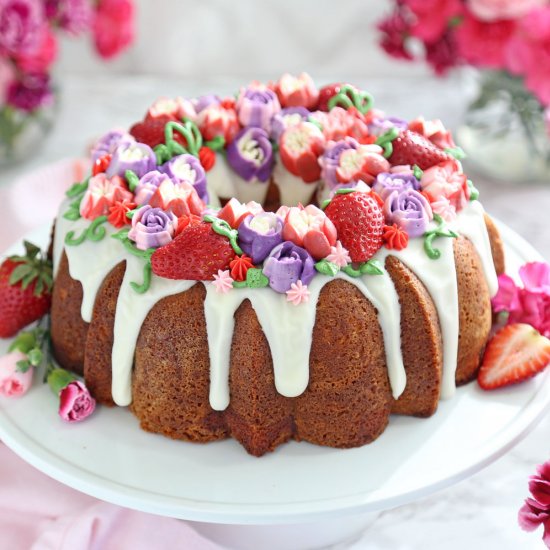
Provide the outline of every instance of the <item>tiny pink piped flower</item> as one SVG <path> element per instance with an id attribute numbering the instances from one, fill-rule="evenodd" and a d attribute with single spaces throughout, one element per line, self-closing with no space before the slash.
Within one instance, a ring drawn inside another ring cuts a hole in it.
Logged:
<path id="1" fill-rule="evenodd" d="M 331 247 L 330 254 L 325 259 L 341 268 L 351 263 L 351 258 L 347 249 L 343 247 L 340 241 L 338 240 L 335 245 Z"/>
<path id="2" fill-rule="evenodd" d="M 292 283 L 290 289 L 286 291 L 287 301 L 292 303 L 293 305 L 297 306 L 303 303 L 308 303 L 310 296 L 310 292 L 306 284 L 305 286 L 300 279 L 296 283 Z"/>
<path id="3" fill-rule="evenodd" d="M 213 284 L 215 287 L 217 293 L 224 294 L 228 293 L 229 291 L 233 289 L 233 279 L 230 274 L 229 270 L 223 270 L 219 269 L 217 275 L 214 275 L 214 279 Z"/>

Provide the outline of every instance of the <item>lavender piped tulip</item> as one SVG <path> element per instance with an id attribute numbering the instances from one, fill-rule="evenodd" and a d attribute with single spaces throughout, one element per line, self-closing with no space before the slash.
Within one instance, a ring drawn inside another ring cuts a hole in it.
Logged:
<path id="1" fill-rule="evenodd" d="M 91 152 L 91 159 L 94 164 L 98 159 L 107 154 L 113 154 L 118 147 L 120 145 L 124 143 L 132 143 L 136 141 L 133 136 L 121 130 L 111 130 L 102 136 L 94 145 Z"/>
<path id="2" fill-rule="evenodd" d="M 140 178 L 148 172 L 156 169 L 156 157 L 154 152 L 148 145 L 137 142 L 123 142 L 118 146 L 114 152 L 110 163 L 105 175 L 112 177 L 116 175 L 124 177 L 126 171 L 131 170 Z"/>
<path id="3" fill-rule="evenodd" d="M 263 273 L 269 278 L 269 286 L 274 290 L 280 293 L 284 293 L 290 289 L 292 284 L 299 280 L 306 285 L 310 283 L 315 274 L 314 261 L 312 257 L 304 248 L 300 247 L 289 241 L 285 241 L 273 249 L 264 264 Z"/>
<path id="4" fill-rule="evenodd" d="M 269 133 L 271 129 L 271 123 L 273 116 L 281 111 L 281 107 L 278 99 L 276 93 L 272 90 L 264 86 L 254 85 L 242 89 L 236 103 L 236 109 L 239 121 L 244 126 L 252 126 L 261 128 Z"/>
<path id="5" fill-rule="evenodd" d="M 174 157 L 159 168 L 161 172 L 165 173 L 176 182 L 186 181 L 192 185 L 203 202 L 208 203 L 208 197 L 205 171 L 198 158 L 189 154 L 183 154 Z"/>
<path id="6" fill-rule="evenodd" d="M 132 226 L 128 234 L 128 238 L 134 241 L 138 249 L 143 250 L 150 248 L 157 248 L 165 245 L 172 241 L 174 235 L 178 224 L 178 218 L 171 212 L 166 212 L 159 208 L 153 208 L 149 205 L 145 205 L 134 213 L 132 220 Z"/>
<path id="7" fill-rule="evenodd" d="M 264 212 L 259 214 L 247 216 L 239 225 L 238 232 L 239 245 L 245 253 L 251 257 L 254 264 L 259 264 L 270 254 L 273 249 L 283 241 L 282 235 L 283 225 L 283 220 L 278 216 L 271 212 Z"/>
<path id="8" fill-rule="evenodd" d="M 248 127 L 241 130 L 227 148 L 227 161 L 236 173 L 245 180 L 250 182 L 254 180 L 258 180 L 262 182 L 267 182 L 270 178 L 274 162 L 272 146 L 266 131 L 260 128 L 254 127 Z"/>
<path id="9" fill-rule="evenodd" d="M 153 170 L 141 177 L 135 191 L 135 203 L 138 205 L 143 205 L 148 204 L 151 198 L 163 181 L 170 178 L 167 174 L 159 172 L 158 170 Z"/>
<path id="10" fill-rule="evenodd" d="M 404 189 L 404 190 L 391 192 L 385 200 L 383 208 L 383 212 L 389 224 L 395 223 L 412 237 L 419 237 L 425 233 L 433 216 L 432 210 L 430 205 L 426 198 L 420 193 L 413 189 Z"/>
<path id="11" fill-rule="evenodd" d="M 289 127 L 304 121 L 307 121 L 310 114 L 309 110 L 304 107 L 291 107 L 280 110 L 280 112 L 274 115 L 271 121 L 271 138 L 278 143 L 280 137 L 285 130 Z"/>

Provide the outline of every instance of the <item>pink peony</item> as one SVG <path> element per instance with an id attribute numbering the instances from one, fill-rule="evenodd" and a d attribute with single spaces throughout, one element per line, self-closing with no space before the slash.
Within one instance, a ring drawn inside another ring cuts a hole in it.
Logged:
<path id="1" fill-rule="evenodd" d="M 492 301 L 493 311 L 498 312 L 509 312 L 507 323 L 528 323 L 546 337 L 550 337 L 550 265 L 542 262 L 530 262 L 520 268 L 519 275 L 524 287 L 519 287 L 508 275 L 499 275 L 499 289 Z"/>
<path id="2" fill-rule="evenodd" d="M 507 45 L 506 52 L 506 65 L 511 72 L 525 77 L 525 84 L 528 89 L 535 94 L 544 105 L 550 105 L 550 5 L 532 11 L 520 22 L 517 32 Z"/>
<path id="3" fill-rule="evenodd" d="M 521 528 L 527 531 L 532 531 L 543 525 L 544 529 L 543 534 L 543 541 L 549 549 L 550 547 L 550 460 L 537 467 L 537 475 L 530 476 L 529 489 L 533 498 L 527 498 L 518 515 L 518 521 Z"/>
<path id="4" fill-rule="evenodd" d="M 80 204 L 80 212 L 81 216 L 87 219 L 92 220 L 100 216 L 109 214 L 109 210 L 116 202 L 133 199 L 133 194 L 125 188 L 124 180 L 118 176 L 107 178 L 103 172 L 90 178 L 88 188 Z"/>
<path id="5" fill-rule="evenodd" d="M 16 60 L 19 68 L 25 72 L 30 73 L 45 73 L 56 59 L 57 55 L 57 41 L 55 36 L 49 28 L 43 27 L 39 44 L 35 51 L 17 56 Z"/>
<path id="6" fill-rule="evenodd" d="M 0 357 L 0 395 L 8 397 L 19 397 L 25 394 L 29 389 L 32 383 L 34 369 L 30 368 L 24 373 L 17 370 L 17 363 L 27 359 L 26 355 L 19 351 L 14 351 L 6 355 Z"/>
<path id="7" fill-rule="evenodd" d="M 77 380 L 71 382 L 59 392 L 60 401 L 59 410 L 59 414 L 62 419 L 68 422 L 77 422 L 83 420 L 92 414 L 95 409 L 96 403 L 83 383 Z"/>
<path id="8" fill-rule="evenodd" d="M 133 23 L 134 11 L 134 7 L 131 0 L 99 0 L 96 13 L 96 17 L 93 26 L 93 31 L 96 50 L 103 58 L 111 58 L 118 54 L 125 49 L 133 42 L 134 36 L 134 27 Z"/>
<path id="9" fill-rule="evenodd" d="M 485 21 L 493 21 L 505 19 L 518 19 L 524 16 L 531 10 L 546 4 L 548 0 L 467 0 L 468 9 L 478 18 Z"/>
<path id="10" fill-rule="evenodd" d="M 412 12 L 416 18 L 416 20 L 411 29 L 411 34 L 428 43 L 433 43 L 440 39 L 446 31 L 449 23 L 449 20 L 461 14 L 464 9 L 460 0 L 404 0 L 404 2 Z"/>
<path id="11" fill-rule="evenodd" d="M 465 59 L 468 63 L 479 67 L 500 69 L 505 67 L 505 56 L 508 45 L 516 29 L 516 22 L 508 20 L 491 22 L 480 21 L 468 12 L 457 29 L 455 34 L 459 55 Z"/>
<path id="12" fill-rule="evenodd" d="M 468 202 L 470 195 L 470 191 L 468 187 L 466 175 L 462 171 L 460 164 L 455 160 L 448 160 L 432 167 L 424 171 L 421 180 L 421 187 L 431 202 L 435 202 L 439 200 L 443 197 L 447 199 L 457 212 L 461 210 Z"/>
<path id="13" fill-rule="evenodd" d="M 39 0 L 0 0 L 0 55 L 3 51 L 11 55 L 21 55 L 31 53 L 39 46 L 40 32 L 45 20 L 42 2 Z"/>

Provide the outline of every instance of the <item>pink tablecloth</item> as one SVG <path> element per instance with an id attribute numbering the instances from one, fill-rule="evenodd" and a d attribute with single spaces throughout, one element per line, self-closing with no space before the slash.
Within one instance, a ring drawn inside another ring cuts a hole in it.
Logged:
<path id="1" fill-rule="evenodd" d="M 71 489 L 51 479 L 25 463 L 4 445 L 0 442 L 0 548 L 8 550 L 152 550 L 160 549 L 205 550 L 222 550 L 218 546 L 202 538 L 184 521 L 156 516 L 126 509 L 100 501 Z"/>

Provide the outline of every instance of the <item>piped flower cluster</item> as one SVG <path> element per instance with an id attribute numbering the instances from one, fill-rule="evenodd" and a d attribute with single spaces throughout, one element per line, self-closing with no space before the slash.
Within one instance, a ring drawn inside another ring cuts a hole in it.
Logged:
<path id="1" fill-rule="evenodd" d="M 306 73 L 295 77 L 285 73 L 276 83 L 253 82 L 230 99 L 209 95 L 193 98 L 158 99 L 148 110 L 144 119 L 126 131 L 114 130 L 101 137 L 92 149 L 92 174 L 85 182 L 74 185 L 67 193 L 71 201 L 65 217 L 73 221 L 83 217 L 92 223 L 79 235 L 70 230 L 65 244 L 77 245 L 86 240 L 101 240 L 106 234 L 105 224 L 119 230 L 114 235 L 130 252 L 145 259 L 143 282 L 134 286 L 139 293 L 148 289 L 152 273 L 174 278 L 212 281 L 221 293 L 237 286 L 269 286 L 277 292 L 286 293 L 290 302 L 298 304 L 309 299 L 308 285 L 317 272 L 333 276 L 341 270 L 350 276 L 382 273 L 373 256 L 381 246 L 402 251 L 411 238 L 424 237 L 427 254 L 436 259 L 439 252 L 431 246 L 435 237 L 456 235 L 445 227 L 470 200 L 477 198 L 477 192 L 462 170 L 459 150 L 440 121 L 417 119 L 409 123 L 373 108 L 373 97 L 351 85 L 340 83 L 318 88 Z M 302 183 L 312 184 L 319 204 L 283 206 L 270 213 L 257 203 L 242 204 L 234 197 L 219 211 L 208 206 L 208 174 L 222 154 L 236 175 L 252 186 L 270 183 L 276 162 Z M 190 268 L 174 274 L 162 267 L 174 253 L 187 258 Z M 195 228 L 208 223 L 218 242 L 208 243 L 203 229 Z M 192 235 L 201 251 L 188 250 Z M 218 257 L 221 237 L 227 249 Z"/>

